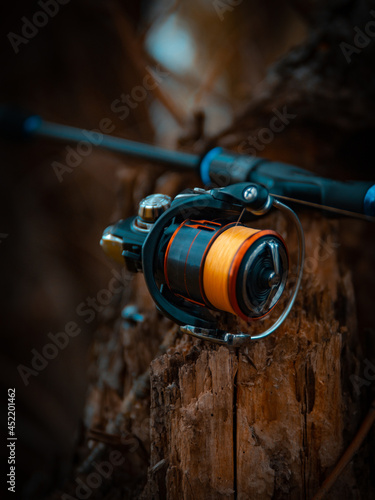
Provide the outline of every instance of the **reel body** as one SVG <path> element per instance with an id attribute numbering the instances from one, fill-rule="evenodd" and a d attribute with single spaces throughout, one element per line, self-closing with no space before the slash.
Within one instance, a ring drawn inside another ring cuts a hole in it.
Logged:
<path id="1" fill-rule="evenodd" d="M 138 216 L 123 220 L 105 230 L 101 243 L 106 253 L 117 260 L 124 259 L 128 269 L 133 272 L 142 271 L 149 290 L 159 310 L 178 324 L 184 332 L 219 343 L 236 345 L 252 338 L 260 338 L 274 331 L 286 317 L 296 296 L 300 282 L 304 249 L 303 234 L 297 216 L 286 206 L 272 199 L 265 188 L 254 184 L 242 183 L 208 191 L 196 188 L 179 195 L 172 201 L 164 195 L 152 195 L 141 202 Z M 248 334 L 231 334 L 217 329 L 217 310 L 237 315 L 249 323 L 267 316 L 277 304 L 286 286 L 289 263 L 287 248 L 281 236 L 274 231 L 253 229 L 244 225 L 270 210 L 273 206 L 277 206 L 291 216 L 299 227 L 300 244 L 299 261 L 299 277 L 293 294 L 284 312 L 270 329 L 253 337 Z"/>

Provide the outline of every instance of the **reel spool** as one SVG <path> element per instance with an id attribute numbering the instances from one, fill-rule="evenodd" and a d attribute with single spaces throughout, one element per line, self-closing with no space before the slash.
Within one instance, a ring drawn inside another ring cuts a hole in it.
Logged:
<path id="1" fill-rule="evenodd" d="M 262 318 L 271 311 L 281 296 L 286 284 L 288 272 L 288 256 L 285 244 L 281 236 L 274 231 L 262 231 L 246 227 L 242 224 L 200 220 L 185 220 L 176 230 L 169 241 L 164 258 L 164 274 L 167 286 L 174 294 L 200 306 L 227 312 L 237 315 L 247 322 Z"/>
<path id="2" fill-rule="evenodd" d="M 172 201 L 164 195 L 152 195 L 141 202 L 138 216 L 119 222 L 105 231 L 101 243 L 106 253 L 118 261 L 120 254 L 131 272 L 143 271 L 148 288 L 159 310 L 179 325 L 182 331 L 200 338 L 228 345 L 240 345 L 246 341 L 267 336 L 280 326 L 288 314 L 294 302 L 301 280 L 304 255 L 304 243 L 303 232 L 298 218 L 290 208 L 271 198 L 264 187 L 252 184 L 243 183 L 208 191 L 197 189 L 179 195 Z M 253 229 L 244 225 L 269 211 L 273 206 L 279 208 L 293 220 L 297 228 L 299 239 L 298 266 L 298 277 L 292 294 L 283 312 L 274 324 L 264 332 L 253 336 L 242 333 L 233 334 L 217 329 L 217 319 L 213 311 L 221 311 L 235 315 L 250 323 L 265 317 L 272 311 L 280 299 L 287 283 L 289 263 L 287 248 L 283 239 L 276 231 Z"/>

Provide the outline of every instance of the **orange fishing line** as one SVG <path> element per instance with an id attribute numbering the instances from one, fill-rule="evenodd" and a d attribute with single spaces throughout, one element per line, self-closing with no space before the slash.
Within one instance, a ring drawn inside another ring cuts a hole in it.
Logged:
<path id="1" fill-rule="evenodd" d="M 235 226 L 229 228 L 218 236 L 210 248 L 207 254 L 204 266 L 203 275 L 203 285 L 205 294 L 207 299 L 215 308 L 235 314 L 236 314 L 231 304 L 229 294 L 229 286 L 230 270 L 234 259 L 238 251 L 244 242 L 259 231 L 259 230 L 241 226 Z"/>

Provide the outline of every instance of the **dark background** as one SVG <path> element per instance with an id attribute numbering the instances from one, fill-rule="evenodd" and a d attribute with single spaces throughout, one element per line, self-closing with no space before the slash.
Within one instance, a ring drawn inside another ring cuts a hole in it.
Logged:
<path id="1" fill-rule="evenodd" d="M 338 46 L 342 40 L 352 41 L 353 27 L 366 25 L 373 2 L 247 1 L 219 16 L 212 2 L 159 2 L 76 0 L 60 6 L 58 13 L 16 54 L 6 36 L 11 32 L 21 33 L 23 16 L 29 19 L 41 8 L 36 1 L 2 2 L 0 21 L 1 58 L 0 103 L 14 103 L 49 120 L 92 129 L 104 118 L 111 119 L 115 127 L 114 135 L 197 151 L 210 142 L 236 147 L 248 136 L 268 124 L 273 108 L 285 105 L 298 116 L 288 129 L 263 151 L 264 156 L 294 163 L 325 175 L 339 178 L 368 179 L 374 178 L 374 118 L 375 72 L 373 62 L 374 40 L 348 65 Z M 94 151 L 60 183 L 52 167 L 52 161 L 64 161 L 66 144 L 41 139 L 20 144 L 0 139 L 1 196 L 0 233 L 7 236 L 0 239 L 2 344 L 0 369 L 2 397 L 8 387 L 16 387 L 17 489 L 19 498 L 43 498 L 65 483 L 72 470 L 77 444 L 82 442 L 90 349 L 95 333 L 97 318 L 88 324 L 77 314 L 77 306 L 107 286 L 113 271 L 98 245 L 102 231 L 112 221 L 133 213 L 149 182 L 164 170 L 100 150 Z M 358 337 L 369 359 L 373 359 L 375 314 L 374 307 L 374 229 L 370 223 L 343 220 L 340 231 L 343 262 L 353 270 L 359 320 Z M 176 36 L 176 52 L 168 60 L 166 45 L 161 44 L 158 53 L 169 77 L 122 120 L 111 108 L 112 101 L 142 83 L 148 65 L 155 67 L 159 62 L 149 46 L 165 39 L 171 44 Z M 61 332 L 69 321 L 76 321 L 82 331 L 38 376 L 32 376 L 25 387 L 17 369 L 20 364 L 30 367 L 33 349 L 41 351 L 51 333 Z M 143 186 L 131 185 L 132 171 L 144 169 Z M 6 403 L 1 406 L 1 429 L 6 430 Z M 165 22 L 172 17 L 175 22 L 174 32 Z M 181 68 L 173 65 L 176 58 L 186 62 Z M 196 186 L 200 181 L 191 176 L 189 182 Z M 298 44 L 288 57 L 281 57 Z"/>

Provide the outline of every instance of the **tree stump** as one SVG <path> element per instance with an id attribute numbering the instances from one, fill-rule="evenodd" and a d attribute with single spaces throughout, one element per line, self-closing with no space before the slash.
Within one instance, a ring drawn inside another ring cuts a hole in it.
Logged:
<path id="1" fill-rule="evenodd" d="M 86 422 L 91 451 L 78 470 L 85 481 L 95 460 L 105 459 L 112 447 L 121 449 L 126 462 L 103 488 L 105 494 L 140 500 L 274 499 L 312 499 L 354 436 L 367 409 L 350 378 L 360 372 L 363 355 L 360 351 L 356 306 L 351 273 L 345 266 L 341 244 L 357 256 L 364 256 L 362 267 L 353 262 L 356 293 L 369 294 L 373 287 L 369 266 L 375 243 L 367 229 L 358 223 L 331 221 L 311 211 L 300 214 L 306 238 L 306 261 L 302 286 L 295 305 L 285 324 L 270 337 L 236 350 L 220 347 L 179 334 L 177 328 L 156 312 L 141 276 L 129 283 L 122 296 L 103 320 L 95 346 L 92 385 L 86 409 Z M 349 67 L 340 48 L 341 41 L 353 42 L 353 26 L 364 26 L 368 20 L 368 4 L 342 1 L 336 2 L 294 2 L 309 20 L 310 32 L 306 42 L 279 61 L 250 97 L 245 112 L 213 140 L 212 144 L 241 149 L 245 154 L 248 138 L 270 124 L 274 110 L 286 110 L 298 118 L 262 152 L 262 156 L 300 165 L 322 175 L 347 178 L 366 175 L 365 166 L 373 155 L 373 80 L 366 87 L 375 45 L 371 45 Z M 353 459 L 329 492 L 329 499 L 375 498 L 366 457 L 366 443 L 360 454 Z M 158 192 L 174 195 L 187 186 L 192 187 L 200 181 L 170 176 L 157 180 L 134 174 L 134 182 L 127 182 L 127 190 L 122 199 L 135 201 L 135 194 Z M 270 215 L 261 223 L 281 233 L 292 250 L 296 247 L 295 235 L 280 216 Z M 144 318 L 143 322 L 125 325 L 119 320 L 121 307 L 129 303 L 137 305 Z M 208 146 L 209 139 L 199 135 L 184 143 L 194 150 L 200 140 Z M 249 326 L 233 322 L 229 327 L 249 331 Z M 369 302 L 359 301 L 361 308 L 369 311 Z M 366 238 L 366 245 L 358 251 L 358 242 Z M 132 214 L 128 205 L 122 216 Z"/>
<path id="2" fill-rule="evenodd" d="M 354 295 L 351 272 L 342 264 L 340 223 L 309 212 L 299 214 L 305 231 L 306 255 L 303 281 L 295 305 L 283 326 L 271 336 L 235 350 L 212 344 L 179 333 L 176 326 L 157 312 L 141 275 L 127 281 L 122 294 L 115 296 L 112 305 L 105 310 L 96 337 L 91 365 L 91 387 L 86 406 L 86 423 L 89 448 L 84 447 L 73 480 L 53 500 L 77 498 L 78 479 L 86 484 L 100 463 L 107 461 L 113 448 L 120 451 L 124 462 L 93 494 L 92 498 L 122 498 L 138 500 L 275 499 L 311 499 L 353 438 L 367 409 L 361 406 L 360 395 L 350 380 L 351 375 L 360 373 L 362 354 L 359 347 Z M 368 443 L 351 462 L 329 493 L 329 499 L 371 498 L 372 487 L 367 462 Z M 257 224 L 262 228 L 273 228 L 285 238 L 290 252 L 292 283 L 295 271 L 296 235 L 282 216 L 271 214 Z M 153 190 L 176 195 L 188 181 L 173 173 L 154 180 Z M 143 319 L 128 322 L 121 319 L 120 310 L 130 304 L 136 305 Z M 143 185 L 143 173 L 136 172 L 134 181 L 137 186 Z M 230 327 L 249 332 L 251 328 L 240 322 Z"/>
<path id="3" fill-rule="evenodd" d="M 356 333 L 353 290 L 350 273 L 341 267 L 337 255 L 338 244 L 333 237 L 338 224 L 316 217 L 302 217 L 306 234 L 307 254 L 304 279 L 297 303 L 285 324 L 272 336 L 236 350 L 220 347 L 184 336 L 165 354 L 156 358 L 151 364 L 151 460 L 146 486 L 141 499 L 287 499 L 311 498 L 331 468 L 335 465 L 359 423 L 354 408 L 358 402 L 347 380 L 357 367 L 353 349 Z M 361 485 L 357 484 L 352 462 L 330 493 L 330 498 L 351 498 Z"/>

